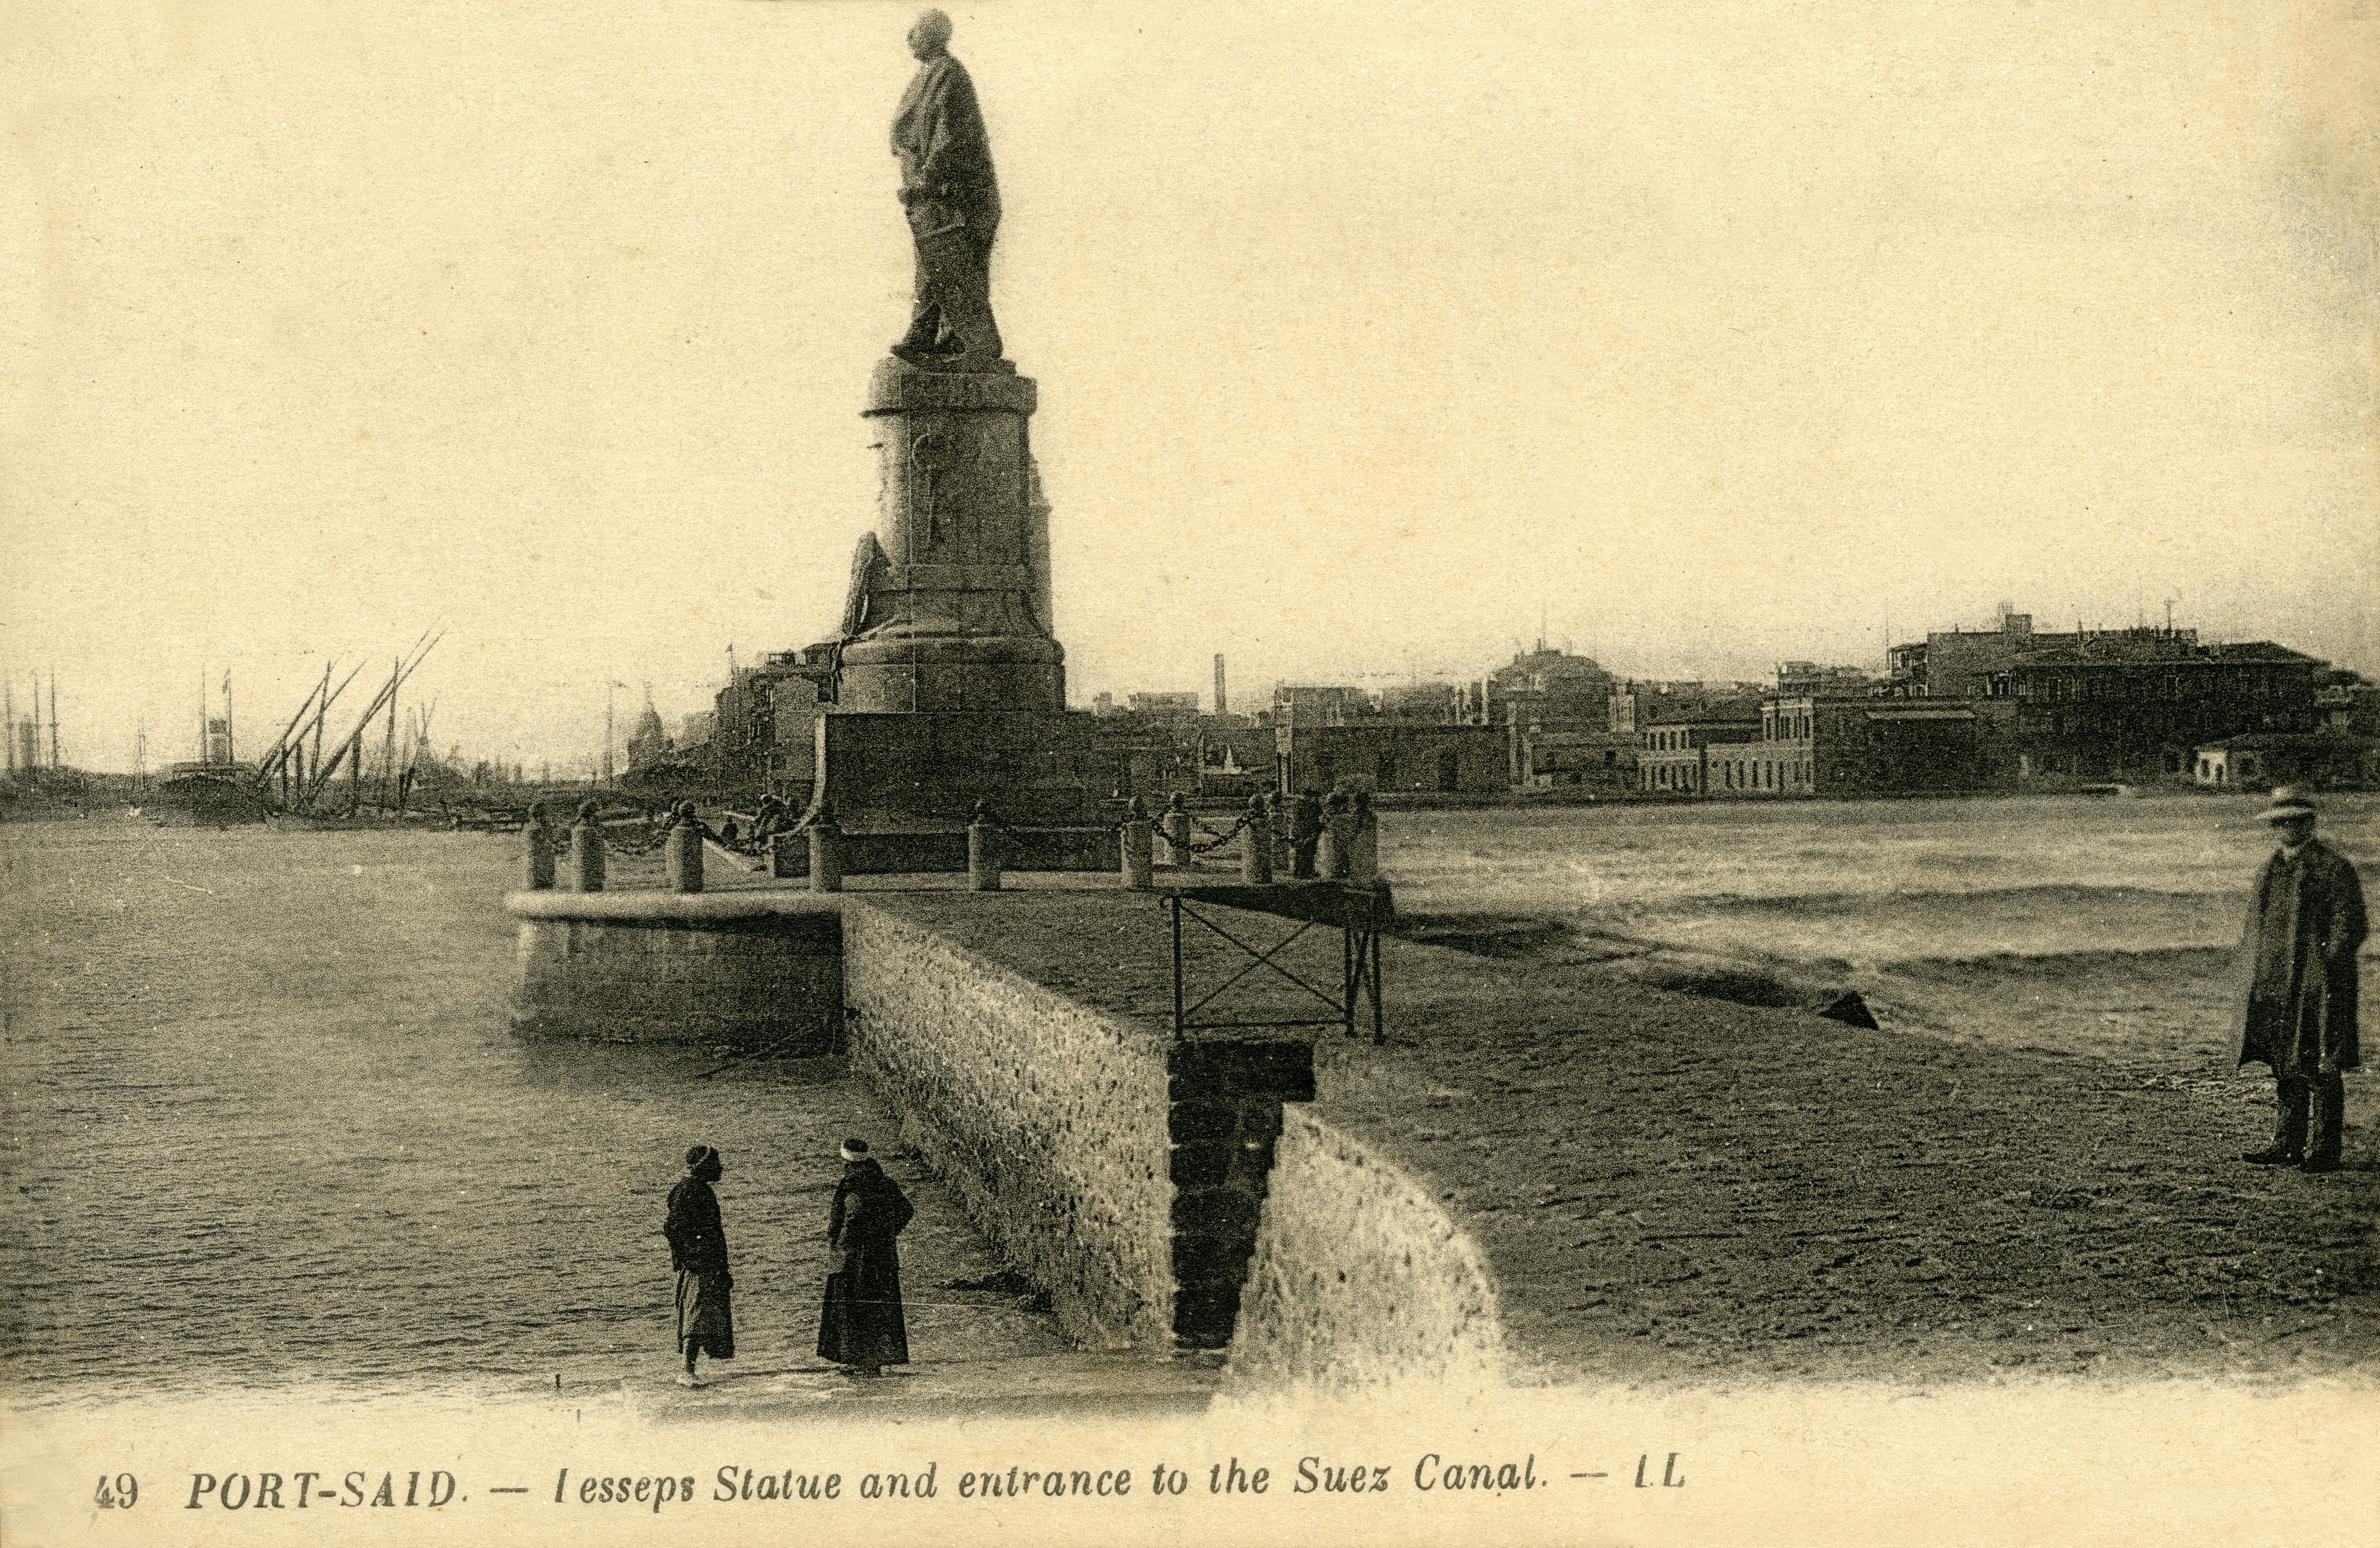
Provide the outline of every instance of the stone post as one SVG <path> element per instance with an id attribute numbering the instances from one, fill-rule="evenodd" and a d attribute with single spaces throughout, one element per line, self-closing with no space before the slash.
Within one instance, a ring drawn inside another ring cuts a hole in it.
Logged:
<path id="1" fill-rule="evenodd" d="M 1243 883 L 1249 885 L 1267 885 L 1272 882 L 1272 835 L 1269 807 L 1263 795 L 1259 792 L 1249 798 L 1245 826 L 1243 835 Z"/>
<path id="2" fill-rule="evenodd" d="M 840 892 L 842 884 L 841 831 L 831 809 L 822 808 L 808 829 L 809 850 L 809 889 L 817 893 Z"/>
<path id="3" fill-rule="evenodd" d="M 1378 881 L 1378 817 L 1372 807 L 1369 792 L 1358 791 L 1354 798 L 1354 833 L 1350 853 L 1349 881 L 1367 886 Z"/>
<path id="4" fill-rule="evenodd" d="M 1190 865 L 1192 855 L 1190 841 L 1192 821 L 1184 804 L 1184 797 L 1177 791 L 1170 798 L 1168 808 L 1162 819 L 1161 830 L 1169 847 L 1168 863 L 1177 869 Z"/>
<path id="5" fill-rule="evenodd" d="M 543 802 L 532 803 L 524 835 L 525 882 L 527 890 L 552 890 L 555 884 L 554 832 L 547 823 L 547 813 Z"/>
<path id="6" fill-rule="evenodd" d="M 688 803 L 674 814 L 674 823 L 663 841 L 666 884 L 670 891 L 680 893 L 699 893 L 703 891 L 705 860 L 701 824 Z"/>
<path id="7" fill-rule="evenodd" d="M 770 874 L 775 879 L 785 879 L 800 873 L 795 870 L 795 855 L 803 851 L 796 848 L 796 835 L 781 831 L 770 835 L 766 841 Z"/>
<path id="8" fill-rule="evenodd" d="M 1153 825 L 1148 819 L 1144 802 L 1136 797 L 1132 800 L 1127 818 L 1121 827 L 1122 873 L 1123 887 L 1132 890 L 1149 890 L 1153 885 Z"/>
<path id="9" fill-rule="evenodd" d="M 596 803 L 589 799 L 579 807 L 577 823 L 571 829 L 570 839 L 574 873 L 574 890 L 583 893 L 604 891 L 605 879 L 605 847 Z"/>
<path id="10" fill-rule="evenodd" d="M 1318 853 L 1318 871 L 1323 880 L 1344 881 L 1349 878 L 1351 855 L 1354 834 L 1354 819 L 1346 795 L 1340 793 L 1331 796 L 1326 803 L 1323 830 Z"/>
<path id="11" fill-rule="evenodd" d="M 1002 890 L 1002 835 L 979 802 L 967 830 L 968 870 L 970 889 L 979 891 Z"/>

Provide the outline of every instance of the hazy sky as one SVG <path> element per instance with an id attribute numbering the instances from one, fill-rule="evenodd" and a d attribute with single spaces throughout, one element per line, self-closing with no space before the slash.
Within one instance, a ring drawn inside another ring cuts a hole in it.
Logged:
<path id="1" fill-rule="evenodd" d="M 1539 628 L 1631 675 L 1760 676 L 1783 656 L 1879 664 L 1884 636 L 1986 621 L 2003 598 L 2050 628 L 2175 616 L 2216 639 L 2266 638 L 2380 672 L 2380 461 L 2375 461 L 2375 25 L 2340 5 L 2052 3 L 1135 6 L 951 6 L 988 118 L 1004 201 L 993 297 L 1011 356 L 1042 388 L 1032 433 L 1052 505 L 1058 621 L 1074 693 L 1204 688 L 1220 650 L 1244 708 L 1277 681 L 1480 673 Z M 451 630 L 419 687 L 465 756 L 581 763 L 600 742 L 605 683 L 675 715 L 706 705 L 728 662 L 824 637 L 876 497 L 862 387 L 905 320 L 910 258 L 885 127 L 912 65 L 900 40 L 916 6 L 842 0 L 461 0 L 304 5 L 27 2 L 0 36 L 8 164 L 0 167 L 0 505 L 7 576 L 0 655 L 17 685 L 55 664 L 69 762 L 125 767 L 144 715 L 155 762 L 189 755 L 200 671 L 236 673 L 248 745 L 272 733 L 328 656 L 382 659 L 435 621 Z"/>

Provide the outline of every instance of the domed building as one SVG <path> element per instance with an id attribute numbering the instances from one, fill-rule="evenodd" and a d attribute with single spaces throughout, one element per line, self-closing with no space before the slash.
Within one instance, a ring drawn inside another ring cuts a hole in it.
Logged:
<path id="1" fill-rule="evenodd" d="M 630 773 L 657 762 L 672 750 L 672 743 L 665 734 L 662 718 L 649 698 L 626 741 L 627 767 Z"/>

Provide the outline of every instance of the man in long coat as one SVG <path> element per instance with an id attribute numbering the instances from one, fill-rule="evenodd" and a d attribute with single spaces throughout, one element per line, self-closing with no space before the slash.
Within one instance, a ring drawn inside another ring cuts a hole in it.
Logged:
<path id="1" fill-rule="evenodd" d="M 912 26 L 906 41 L 920 67 L 905 92 L 891 130 L 892 150 L 901 165 L 900 201 L 906 213 L 916 250 L 916 303 L 908 334 L 892 351 L 901 360 L 930 370 L 978 372 L 996 371 L 1002 348 L 989 300 L 989 260 L 1001 212 L 986 132 L 972 82 L 964 66 L 946 51 L 953 25 L 941 10 L 928 10 Z"/>
<path id="2" fill-rule="evenodd" d="M 696 1145 L 686 1152 L 687 1174 L 669 1194 L 667 1217 L 663 1229 L 677 1274 L 676 1309 L 677 1341 L 685 1364 L 680 1384 L 698 1387 L 696 1368 L 698 1354 L 706 1352 L 715 1359 L 733 1359 L 735 1352 L 731 1297 L 733 1284 L 719 1203 L 710 1185 L 724 1174 L 721 1153 L 709 1145 Z"/>
<path id="3" fill-rule="evenodd" d="M 833 1194 L 829 1234 L 830 1249 L 843 1253 L 842 1268 L 828 1276 L 817 1353 L 825 1359 L 849 1368 L 855 1375 L 876 1376 L 883 1365 L 909 1362 L 895 1238 L 915 1213 L 900 1188 L 869 1154 L 866 1140 L 847 1138 L 840 1150 L 845 1171 Z"/>
<path id="4" fill-rule="evenodd" d="M 2275 825 L 2281 845 L 2258 875 L 2251 902 L 2241 953 L 2244 983 L 2235 1051 L 2237 1063 L 2265 1062 L 2277 1079 L 2278 1116 L 2272 1143 L 2242 1158 L 2258 1164 L 2296 1164 L 2308 1173 L 2338 1169 L 2344 1113 L 2343 1072 L 2360 1066 L 2357 1016 L 2359 949 L 2366 935 L 2365 906 L 2354 865 L 2313 838 L 2316 810 L 2293 788 L 2276 789 L 2262 819 Z"/>

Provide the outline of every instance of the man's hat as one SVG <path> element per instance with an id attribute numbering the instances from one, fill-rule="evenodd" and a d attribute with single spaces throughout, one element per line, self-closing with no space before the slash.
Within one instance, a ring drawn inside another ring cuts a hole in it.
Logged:
<path id="1" fill-rule="evenodd" d="M 2294 786 L 2277 786 L 2270 793 L 2270 805 L 2257 815 L 2259 820 L 2268 823 L 2279 823 L 2301 819 L 2313 819 L 2316 815 L 2316 808 Z"/>
<path id="2" fill-rule="evenodd" d="M 844 1159 L 855 1160 L 868 1158 L 869 1147 L 864 1139 L 848 1138 L 842 1141 L 841 1152 Z"/>

